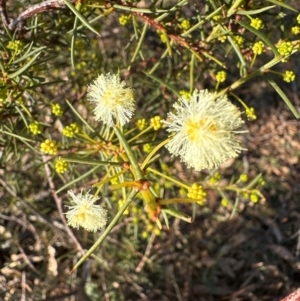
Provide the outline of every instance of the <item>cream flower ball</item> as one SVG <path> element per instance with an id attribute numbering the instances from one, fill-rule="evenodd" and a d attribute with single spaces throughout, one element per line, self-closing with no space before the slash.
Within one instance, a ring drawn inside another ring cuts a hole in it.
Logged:
<path id="1" fill-rule="evenodd" d="M 98 230 L 102 228 L 106 225 L 107 219 L 107 210 L 103 209 L 100 205 L 95 205 L 94 203 L 98 199 L 89 193 L 83 194 L 82 190 L 80 194 L 76 195 L 74 193 L 71 189 L 68 193 L 72 199 L 71 201 L 74 205 L 70 206 L 68 211 L 66 214 L 68 224 L 73 227 L 78 229 L 80 226 L 84 228 L 88 231 L 96 232 Z"/>
<path id="2" fill-rule="evenodd" d="M 108 126 L 113 127 L 118 121 L 121 126 L 127 123 L 131 118 L 135 109 L 135 104 L 133 92 L 132 88 L 127 88 L 125 82 L 120 79 L 119 75 L 111 74 L 109 73 L 105 75 L 99 75 L 97 79 L 93 83 L 88 86 L 87 97 L 89 101 L 95 105 L 94 112 L 96 121 L 102 121 Z"/>
<path id="3" fill-rule="evenodd" d="M 216 98 L 216 93 L 211 93 L 206 90 L 195 90 L 191 96 L 182 95 L 173 106 L 176 112 L 168 114 L 168 120 L 163 122 L 167 127 L 167 131 L 172 134 L 171 139 L 166 145 L 171 154 L 180 157 L 182 162 L 198 171 L 205 168 L 212 169 L 217 167 L 229 159 L 237 157 L 243 148 L 241 147 L 240 142 L 236 134 L 241 132 L 235 131 L 244 123 L 241 117 L 241 111 L 234 105 L 228 101 L 227 96 L 223 96 Z"/>

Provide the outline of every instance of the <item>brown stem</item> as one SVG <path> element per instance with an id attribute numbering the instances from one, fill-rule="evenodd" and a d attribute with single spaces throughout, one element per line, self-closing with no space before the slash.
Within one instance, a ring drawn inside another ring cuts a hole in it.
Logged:
<path id="1" fill-rule="evenodd" d="M 9 24 L 9 28 L 10 30 L 14 30 L 18 24 L 18 23 L 23 22 L 30 17 L 36 14 L 53 9 L 65 7 L 65 3 L 64 0 L 49 0 L 41 3 L 29 6 L 25 11 L 21 13 L 18 17 Z M 2 2 L 6 3 L 4 2 L 7 0 L 0 0 L 0 7 Z M 72 3 L 74 3 L 77 1 L 75 0 L 68 0 Z"/>

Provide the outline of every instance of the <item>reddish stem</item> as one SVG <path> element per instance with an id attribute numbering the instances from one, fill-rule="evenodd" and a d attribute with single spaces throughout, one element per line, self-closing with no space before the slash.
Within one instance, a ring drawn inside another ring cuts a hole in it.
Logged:
<path id="1" fill-rule="evenodd" d="M 283 299 L 279 300 L 282 301 L 300 301 L 300 288 L 298 288 L 298 289 Z"/>

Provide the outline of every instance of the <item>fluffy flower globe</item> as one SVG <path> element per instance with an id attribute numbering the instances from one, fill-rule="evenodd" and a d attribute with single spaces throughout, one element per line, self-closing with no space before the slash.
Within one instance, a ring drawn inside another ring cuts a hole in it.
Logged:
<path id="1" fill-rule="evenodd" d="M 73 206 L 68 206 L 69 210 L 66 214 L 67 219 L 69 225 L 73 227 L 78 229 L 80 225 L 88 231 L 95 232 L 105 226 L 107 221 L 107 210 L 103 209 L 100 205 L 94 205 L 94 202 L 98 199 L 92 195 L 87 192 L 84 196 L 82 190 L 80 194 L 75 195 L 71 189 L 68 193 L 72 199 Z"/>
<path id="2" fill-rule="evenodd" d="M 181 96 L 178 101 L 173 106 L 177 112 L 168 114 L 168 120 L 163 122 L 167 127 L 167 131 L 174 134 L 171 139 L 166 145 L 166 147 L 172 155 L 179 155 L 182 161 L 189 167 L 199 170 L 206 168 L 210 169 L 215 168 L 230 158 L 234 158 L 240 153 L 242 149 L 236 135 L 238 129 L 243 123 L 239 109 L 227 100 L 227 96 L 222 96 L 216 99 L 215 93 L 211 93 L 206 90 L 195 90 L 191 97 Z"/>
<path id="3" fill-rule="evenodd" d="M 88 100 L 96 105 L 94 111 L 96 121 L 103 121 L 106 125 L 111 126 L 115 126 L 115 119 L 122 126 L 128 122 L 132 116 L 135 109 L 135 103 L 133 94 L 133 90 L 130 88 L 126 88 L 125 82 L 120 80 L 120 76 L 109 73 L 105 75 L 99 75 L 97 79 L 90 85 L 88 87 Z"/>

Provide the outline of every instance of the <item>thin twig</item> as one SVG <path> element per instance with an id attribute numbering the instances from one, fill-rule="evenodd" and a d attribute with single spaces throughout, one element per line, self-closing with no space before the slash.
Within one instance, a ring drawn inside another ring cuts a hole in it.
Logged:
<path id="1" fill-rule="evenodd" d="M 38 271 L 31 262 L 29 258 L 28 257 L 19 243 L 18 244 L 18 248 L 25 262 L 29 267 L 32 271 L 34 271 L 37 275 L 41 275 L 40 274 Z"/>
<path id="2" fill-rule="evenodd" d="M 22 273 L 21 280 L 22 278 L 21 283 L 21 290 L 22 294 L 21 297 L 21 301 L 25 301 L 26 299 L 26 272 L 23 271 Z"/>
<path id="3" fill-rule="evenodd" d="M 8 26 L 9 20 L 8 22 L 8 17 L 6 11 L 6 0 L 0 0 L 0 16 L 4 25 L 4 26 Z"/>
<path id="4" fill-rule="evenodd" d="M 148 257 L 149 257 L 151 250 L 152 249 L 154 240 L 156 236 L 155 232 L 153 231 L 148 242 L 148 244 L 146 248 L 145 252 L 141 260 L 137 266 L 135 270 L 138 273 L 140 273 L 142 270 L 146 262 L 151 262 Z"/>
<path id="5" fill-rule="evenodd" d="M 110 298 L 108 290 L 105 279 L 105 273 L 104 269 L 103 269 L 100 275 L 101 279 L 102 286 L 102 290 L 104 294 L 105 301 L 110 301 Z"/>

